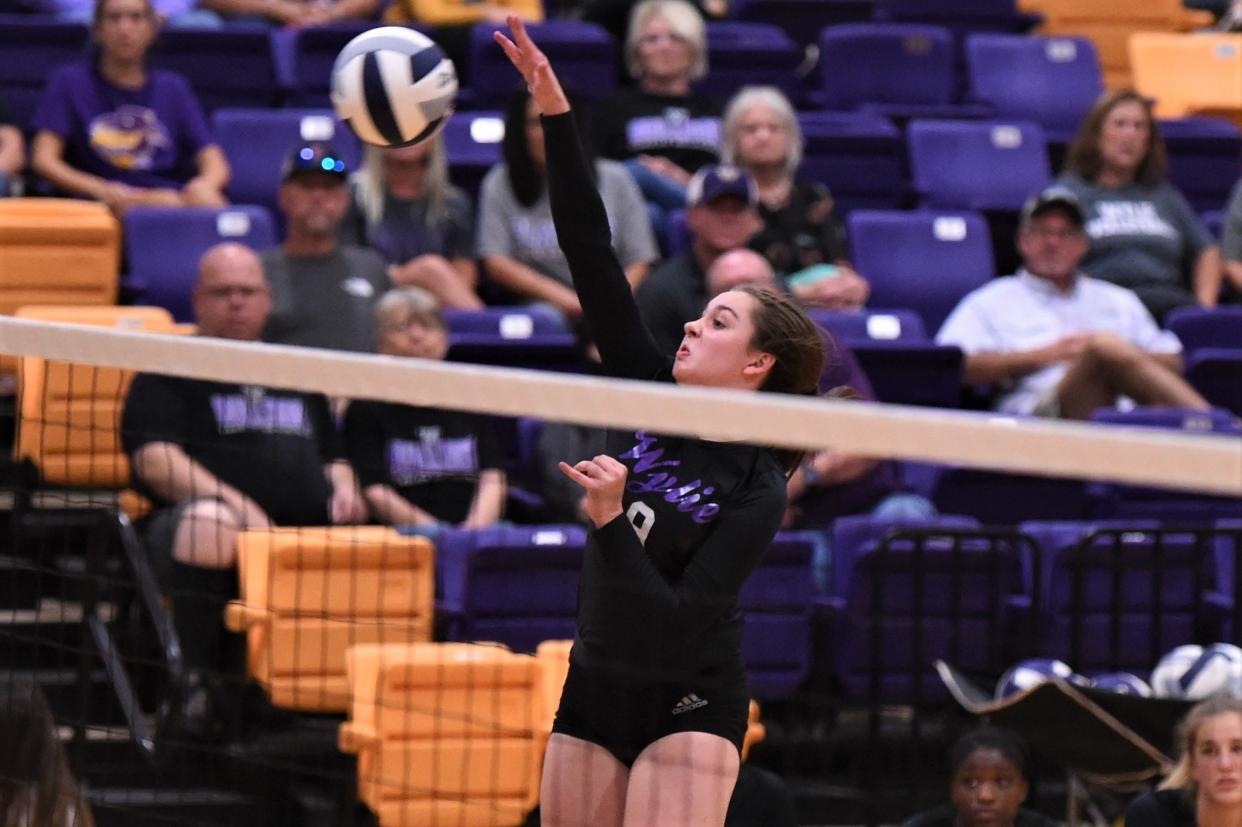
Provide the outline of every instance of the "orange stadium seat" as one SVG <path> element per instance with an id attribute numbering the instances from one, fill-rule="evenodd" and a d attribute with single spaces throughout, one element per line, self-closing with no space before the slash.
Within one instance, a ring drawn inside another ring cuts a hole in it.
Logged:
<path id="1" fill-rule="evenodd" d="M 420 827 L 432 824 L 452 824 L 461 827 L 518 827 L 538 801 L 542 739 L 536 735 L 546 719 L 543 665 L 534 657 L 514 653 L 500 646 L 458 643 L 406 645 L 360 645 L 349 648 L 347 659 L 352 696 L 349 721 L 340 728 L 340 749 L 357 755 L 359 797 L 377 814 L 381 827 Z"/>
<path id="2" fill-rule="evenodd" d="M 1216 115 L 1232 120 L 1242 128 L 1242 34 L 1208 33 L 1187 34 L 1135 33 L 1129 40 L 1135 87 L 1143 94 L 1154 99 L 1156 116 L 1163 118 L 1179 118 L 1191 115 Z"/>
<path id="3" fill-rule="evenodd" d="M 1209 12 L 1186 9 L 1181 0 L 1089 0 L 1024 0 L 1020 5 L 1024 11 L 1036 12 L 1044 16 L 1044 22 L 1038 31 L 1042 34 L 1057 36 L 1083 36 L 1094 40 L 1103 73 L 1105 86 L 1111 89 L 1126 87 L 1132 84 L 1129 37 L 1136 32 L 1183 32 L 1213 24 L 1213 17 Z"/>
<path id="4" fill-rule="evenodd" d="M 0 313 L 11 314 L 24 305 L 43 304 L 74 305 L 111 305 L 117 301 L 120 260 L 120 224 L 103 204 L 84 200 L 49 198 L 0 198 Z"/>
<path id="5" fill-rule="evenodd" d="M 306 711 L 345 711 L 349 704 L 345 652 L 350 645 L 362 643 L 407 643 L 431 640 L 434 608 L 434 547 L 427 538 L 406 537 L 387 527 L 336 527 L 288 528 L 242 532 L 236 545 L 241 599 L 228 604 L 225 620 L 230 630 L 247 633 L 247 661 L 251 676 L 264 688 L 275 706 Z"/>
<path id="6" fill-rule="evenodd" d="M 35 357 L 22 357 L 19 362 L 18 386 L 19 406 L 14 457 L 29 459 L 38 468 L 44 482 L 54 486 L 115 489 L 127 487 L 130 476 L 129 463 L 120 446 L 119 420 L 133 372 L 120 369 L 52 361 Z M 163 308 L 150 307 L 29 306 L 17 310 L 17 317 L 165 333 L 175 333 L 173 318 Z M 130 492 L 121 502 L 132 516 L 144 509 L 137 496 Z"/>

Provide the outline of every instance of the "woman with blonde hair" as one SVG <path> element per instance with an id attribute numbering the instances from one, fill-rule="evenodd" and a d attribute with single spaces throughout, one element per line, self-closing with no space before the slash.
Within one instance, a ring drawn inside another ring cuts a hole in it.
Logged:
<path id="1" fill-rule="evenodd" d="M 1236 827 L 1242 824 L 1242 699 L 1229 695 L 1218 695 L 1200 703 L 1190 710 L 1179 726 L 1176 740 L 1180 753 L 1177 764 L 1156 791 L 1140 796 L 1126 810 L 1125 827 Z"/>
<path id="2" fill-rule="evenodd" d="M 420 287 L 431 293 L 446 308 L 478 309 L 484 306 L 476 293 L 477 271 L 474 259 L 473 218 L 469 196 L 450 183 L 442 135 L 434 139 L 391 150 L 367 145 L 359 171 L 353 177 L 351 207 L 341 227 L 342 243 L 372 247 L 390 263 L 389 276 L 395 285 Z"/>

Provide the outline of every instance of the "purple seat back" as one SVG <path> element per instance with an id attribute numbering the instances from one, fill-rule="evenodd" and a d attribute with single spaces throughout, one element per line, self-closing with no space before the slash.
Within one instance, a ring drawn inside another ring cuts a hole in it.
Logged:
<path id="1" fill-rule="evenodd" d="M 895 208 L 901 206 L 905 192 L 905 145 L 900 132 L 886 118 L 860 113 L 801 113 L 798 120 L 804 136 L 804 155 L 798 177 L 824 184 L 831 190 L 836 208 L 845 214 L 856 208 Z"/>
<path id="2" fill-rule="evenodd" d="M 870 20 L 873 9 L 873 0 L 736 0 L 732 5 L 732 16 L 739 21 L 768 24 L 778 26 L 794 41 L 803 46 L 815 43 L 820 31 L 829 26 L 845 23 L 864 22 Z"/>
<path id="3" fill-rule="evenodd" d="M 279 216 L 277 198 L 282 164 L 289 151 L 299 143 L 311 140 L 326 141 L 340 153 L 348 168 L 356 170 L 361 157 L 361 145 L 358 139 L 330 110 L 318 109 L 305 110 L 221 109 L 214 112 L 211 119 L 216 138 L 229 160 L 233 172 L 226 193 L 234 203 L 259 204 L 271 210 L 274 217 Z"/>
<path id="4" fill-rule="evenodd" d="M 730 21 L 707 23 L 708 74 L 697 83 L 696 90 L 723 103 L 742 87 L 748 85 L 772 85 L 782 89 L 788 96 L 794 97 L 798 82 L 795 71 L 803 60 L 803 51 L 781 28 L 768 24 Z"/>
<path id="5" fill-rule="evenodd" d="M 808 536 L 793 532 L 778 533 L 759 565 L 744 585 L 739 597 L 739 606 L 745 614 L 742 654 L 750 677 L 753 695 L 762 699 L 791 697 L 799 689 L 809 673 L 811 662 L 811 608 L 814 597 L 812 570 L 813 543 Z"/>
<path id="6" fill-rule="evenodd" d="M 1242 134 L 1237 126 L 1226 120 L 1208 117 L 1188 117 L 1175 120 L 1161 120 L 1158 127 L 1167 149 L 1169 160 L 1169 180 L 1180 190 L 1195 209 L 1201 212 L 1220 209 L 1227 203 L 1232 188 L 1242 175 Z"/>
<path id="7" fill-rule="evenodd" d="M 457 111 L 446 121 L 442 132 L 447 160 L 450 167 L 452 182 L 466 190 L 475 201 L 483 178 L 490 168 L 501 161 L 501 146 L 504 135 L 504 117 L 502 112 L 494 110 Z"/>
<path id="8" fill-rule="evenodd" d="M 1225 306 L 1209 309 L 1196 306 L 1175 308 L 1166 318 L 1165 326 L 1179 338 L 1186 353 L 1191 354 L 1203 348 L 1227 348 L 1242 349 L 1242 306 Z"/>
<path id="9" fill-rule="evenodd" d="M 600 26 L 582 21 L 559 20 L 527 25 L 531 36 L 549 58 L 566 87 L 584 102 L 606 97 L 616 87 L 618 58 L 616 44 L 610 34 Z M 492 33 L 502 28 L 504 24 L 480 23 L 472 27 L 470 45 L 470 86 L 462 98 L 474 108 L 500 107 L 520 85 L 520 77 L 492 39 Z"/>
<path id="10" fill-rule="evenodd" d="M 225 241 L 241 243 L 257 251 L 263 251 L 277 244 L 272 217 L 264 207 L 252 205 L 240 205 L 224 208 L 173 208 L 135 207 L 126 212 L 124 218 L 124 238 L 131 285 L 139 291 L 141 303 L 165 307 L 180 322 L 194 322 L 191 296 L 197 279 L 199 258 L 212 246 Z"/>
<path id="11" fill-rule="evenodd" d="M 991 280 L 995 273 L 992 245 L 986 221 L 976 213 L 856 211 L 847 220 L 855 267 L 869 280 L 872 290 L 870 303 L 876 306 L 912 308 L 920 314 L 929 333 L 937 330 L 944 319 L 963 296 Z"/>
<path id="12" fill-rule="evenodd" d="M 280 104 L 280 93 L 268 31 L 251 27 L 224 28 L 218 29 L 185 29 L 167 28 L 161 31 L 150 52 L 152 66 L 173 70 L 186 76 L 204 110 L 208 112 L 227 107 L 268 107 Z"/>
<path id="13" fill-rule="evenodd" d="M 443 317 L 449 332 L 449 359 L 459 361 L 540 368 L 577 364 L 579 357 L 577 339 L 560 314 L 549 308 L 537 305 L 522 307 L 496 307 L 477 310 L 444 310 Z"/>
<path id="14" fill-rule="evenodd" d="M 1091 506 L 1087 482 L 1083 480 L 1000 473 L 969 468 L 948 468 L 939 473 L 931 496 L 938 509 L 946 512 L 970 514 L 986 525 L 1015 525 L 1026 520 L 1067 520 L 1084 519 L 1091 515 Z"/>
<path id="15" fill-rule="evenodd" d="M 944 27 L 923 25 L 858 23 L 833 26 L 822 31 L 819 38 L 822 102 L 825 108 L 832 110 L 853 110 L 870 103 L 890 104 L 947 105 L 955 102 L 954 49 L 952 35 Z"/>
<path id="16" fill-rule="evenodd" d="M 1242 348 L 1224 348 L 1204 347 L 1191 354 L 1187 360 L 1185 374 L 1188 381 L 1212 404 L 1229 410 L 1238 416 L 1242 416 Z"/>
<path id="17" fill-rule="evenodd" d="M 1039 15 L 1028 15 L 1017 10 L 1014 0 L 942 0 L 932 3 L 921 0 L 876 0 L 875 17 L 877 21 L 897 21 L 931 23 L 948 26 L 960 37 L 972 32 L 1023 32 L 1039 19 Z"/>
<path id="18" fill-rule="evenodd" d="M 858 343 L 853 346 L 854 355 L 869 379 L 878 400 L 886 403 L 935 407 L 958 407 L 961 395 L 961 377 L 962 353 L 956 346 L 946 346 L 923 342 L 873 341 L 869 343 Z"/>
<path id="19" fill-rule="evenodd" d="M 1017 211 L 1031 194 L 1045 188 L 1052 178 L 1043 130 L 1035 123 L 1015 121 L 914 121 L 908 126 L 907 135 L 913 183 L 927 208 Z"/>
<path id="20" fill-rule="evenodd" d="M 844 596 L 850 589 L 855 560 L 860 556 L 875 549 L 882 537 L 890 531 L 899 529 L 928 530 L 940 528 L 949 531 L 967 530 L 979 527 L 979 523 L 975 518 L 958 515 L 943 515 L 932 520 L 900 520 L 880 519 L 867 516 L 849 516 L 839 518 L 834 524 L 832 532 L 832 547 L 830 591 L 837 596 Z"/>
<path id="21" fill-rule="evenodd" d="M 89 35 L 88 28 L 82 24 L 56 21 L 48 18 L 17 14 L 0 14 L 0 54 L 4 55 L 0 63 L 0 88 L 14 125 L 26 132 L 38 100 L 53 69 L 63 64 L 85 56 Z"/>
<path id="22" fill-rule="evenodd" d="M 857 311 L 838 311 L 809 308 L 808 313 L 815 323 L 829 332 L 837 339 L 851 347 L 877 342 L 927 343 L 928 339 L 922 319 L 915 311 L 904 309 L 883 310 L 875 309 L 865 309 Z"/>
<path id="23" fill-rule="evenodd" d="M 275 29 L 271 32 L 272 47 L 279 82 L 285 93 L 285 106 L 305 108 L 330 108 L 331 72 L 337 56 L 343 47 L 356 36 L 374 27 L 374 23 L 365 21 L 350 22 L 338 22 L 322 26 Z M 408 26 L 425 34 L 431 31 L 426 27 Z"/>
<path id="24" fill-rule="evenodd" d="M 965 46 L 971 97 L 990 105 L 998 118 L 1028 120 L 1040 124 L 1050 140 L 1066 142 L 1073 136 L 1081 121 L 1103 90 L 1101 71 L 1094 44 L 1086 38 L 1040 38 L 1018 35 L 992 34 L 974 34 L 967 38 Z"/>
<path id="25" fill-rule="evenodd" d="M 585 530 L 581 526 L 547 525 L 496 527 L 474 531 L 447 529 L 436 537 L 437 563 L 442 592 L 441 604 L 450 619 L 445 633 L 449 640 L 487 640 L 500 642 L 517 651 L 531 652 L 543 640 L 573 638 L 575 631 L 577 585 L 586 539 Z"/>

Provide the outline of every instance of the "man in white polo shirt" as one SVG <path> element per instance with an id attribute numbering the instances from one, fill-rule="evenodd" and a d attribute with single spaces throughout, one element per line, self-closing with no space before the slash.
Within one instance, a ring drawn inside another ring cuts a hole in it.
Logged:
<path id="1" fill-rule="evenodd" d="M 1128 289 L 1088 277 L 1077 268 L 1088 248 L 1082 209 L 1073 194 L 1063 188 L 1052 188 L 1033 197 L 1022 210 L 1017 242 L 1023 265 L 1016 275 L 999 278 L 963 297 L 937 334 L 937 343 L 957 346 L 964 352 L 963 382 L 974 385 L 995 385 L 1000 390 L 994 407 L 1004 413 L 1087 419 L 1096 408 L 1111 406 L 1126 398 L 1143 405 L 1166 405 L 1207 410 L 1209 405 L 1182 377 L 1181 345 L 1173 334 L 1159 329 L 1136 295 Z"/>

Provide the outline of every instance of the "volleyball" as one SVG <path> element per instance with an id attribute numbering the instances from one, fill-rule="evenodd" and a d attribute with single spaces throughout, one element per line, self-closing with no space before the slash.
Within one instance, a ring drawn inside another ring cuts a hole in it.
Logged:
<path id="1" fill-rule="evenodd" d="M 458 89 L 456 69 L 436 43 L 421 32 L 401 27 L 389 26 L 369 30 L 352 39 L 336 57 L 331 78 L 331 99 L 338 115 L 365 143 L 386 147 L 408 146 L 427 139 L 440 130 L 453 111 Z"/>
<path id="2" fill-rule="evenodd" d="M 1084 680 L 1075 674 L 1067 664 L 1057 659 L 1037 658 L 1021 661 L 1005 673 L 997 685 L 995 695 L 997 700 L 1022 692 L 1049 680 L 1059 679 L 1081 684 Z"/>
<path id="3" fill-rule="evenodd" d="M 1094 688 L 1115 693 L 1143 697 L 1151 697 L 1152 689 L 1148 684 L 1136 675 L 1126 672 L 1116 672 L 1097 675 L 1092 680 L 1091 684 Z"/>
<path id="4" fill-rule="evenodd" d="M 1216 694 L 1226 692 L 1237 695 L 1242 694 L 1242 649 L 1228 643 L 1218 643 L 1205 647 L 1190 644 L 1177 647 L 1162 658 L 1153 672 L 1151 682 L 1156 697 L 1179 698 L 1198 700 Z"/>

